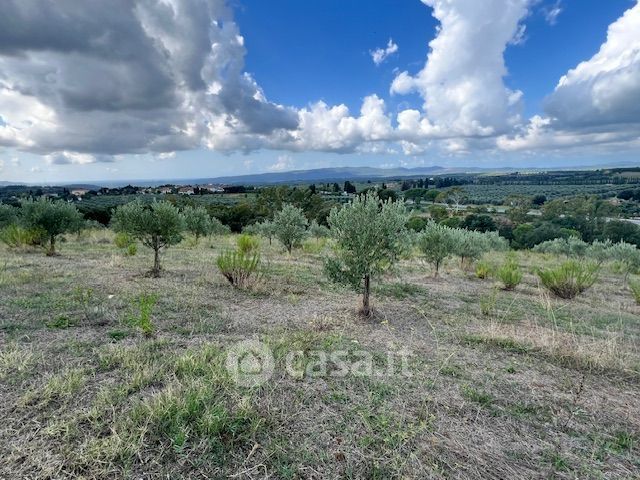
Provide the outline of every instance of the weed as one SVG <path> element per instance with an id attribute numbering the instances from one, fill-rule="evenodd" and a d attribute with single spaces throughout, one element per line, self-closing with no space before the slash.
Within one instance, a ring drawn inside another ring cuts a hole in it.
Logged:
<path id="1" fill-rule="evenodd" d="M 496 288 L 493 288 L 490 294 L 482 295 L 479 300 L 481 313 L 485 316 L 491 316 L 495 313 L 497 302 L 497 292 Z"/>
<path id="2" fill-rule="evenodd" d="M 502 283 L 505 290 L 513 290 L 516 286 L 520 284 L 523 276 L 521 271 L 518 265 L 513 260 L 509 260 L 502 266 L 498 269 L 497 274 L 498 277 Z"/>
<path id="3" fill-rule="evenodd" d="M 66 315 L 60 315 L 50 320 L 44 325 L 51 329 L 66 329 L 74 326 L 74 322 Z"/>
<path id="4" fill-rule="evenodd" d="M 153 309 L 157 302 L 158 298 L 157 294 L 141 294 L 134 304 L 135 314 L 130 315 L 128 319 L 128 323 L 133 326 L 139 328 L 143 335 L 148 337 L 153 335 L 155 328 L 152 319 L 152 315 Z"/>
<path id="5" fill-rule="evenodd" d="M 633 296 L 637 304 L 640 304 L 640 280 L 637 281 L 635 280 L 630 279 L 628 283 Z"/>
<path id="6" fill-rule="evenodd" d="M 482 279 L 487 279 L 492 275 L 493 271 L 493 266 L 489 262 L 485 261 L 479 261 L 476 265 L 475 273 L 477 278 Z"/>
<path id="7" fill-rule="evenodd" d="M 260 255 L 257 253 L 250 254 L 239 252 L 225 252 L 220 255 L 217 260 L 217 265 L 222 275 L 235 287 L 244 288 L 253 284 L 260 276 Z"/>
<path id="8" fill-rule="evenodd" d="M 462 393 L 463 397 L 470 401 L 478 404 L 483 407 L 487 407 L 491 405 L 494 401 L 493 397 L 489 393 L 479 390 L 467 385 L 462 387 Z"/>

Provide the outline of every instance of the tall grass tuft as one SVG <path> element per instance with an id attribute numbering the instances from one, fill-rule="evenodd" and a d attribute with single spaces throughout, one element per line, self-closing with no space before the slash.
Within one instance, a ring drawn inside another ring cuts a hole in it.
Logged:
<path id="1" fill-rule="evenodd" d="M 635 300 L 637 304 L 640 304 L 640 280 L 634 280 L 630 279 L 629 282 L 629 287 Z"/>
<path id="2" fill-rule="evenodd" d="M 538 270 L 538 275 L 544 287 L 558 297 L 565 299 L 572 299 L 592 286 L 598 278 L 599 268 L 596 264 L 582 263 L 574 261 L 568 261 L 556 268 L 544 269 Z"/>
<path id="3" fill-rule="evenodd" d="M 221 254 L 217 260 L 217 265 L 221 273 L 234 287 L 245 288 L 253 284 L 259 277 L 260 257 L 259 253 L 245 253 L 241 251 L 229 251 Z"/>
<path id="4" fill-rule="evenodd" d="M 511 259 L 498 269 L 497 274 L 498 277 L 502 283 L 505 290 L 512 290 L 519 285 L 522 280 L 523 275 L 519 267 L 515 261 Z"/>

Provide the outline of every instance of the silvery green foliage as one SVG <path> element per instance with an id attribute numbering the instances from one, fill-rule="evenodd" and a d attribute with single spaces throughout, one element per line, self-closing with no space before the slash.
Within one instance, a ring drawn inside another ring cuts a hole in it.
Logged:
<path id="1" fill-rule="evenodd" d="M 492 231 L 483 233 L 484 236 L 488 244 L 489 250 L 496 251 L 505 251 L 509 250 L 509 244 L 508 240 L 501 236 L 500 236 L 498 232 Z"/>
<path id="2" fill-rule="evenodd" d="M 117 232 L 125 232 L 138 239 L 144 245 L 154 250 L 155 256 L 152 272 L 156 277 L 160 272 L 159 253 L 161 249 L 180 242 L 185 228 L 184 218 L 174 205 L 166 201 L 156 202 L 146 205 L 136 201 L 121 206 L 117 208 L 112 219 L 112 227 Z"/>
<path id="3" fill-rule="evenodd" d="M 215 217 L 210 217 L 210 228 L 209 235 L 225 235 L 230 233 L 230 228 L 222 223 L 219 219 Z"/>
<path id="4" fill-rule="evenodd" d="M 316 238 L 324 238 L 330 236 L 330 230 L 326 226 L 318 224 L 318 223 L 315 219 L 311 221 L 309 226 L 308 231 L 310 235 Z"/>
<path id="5" fill-rule="evenodd" d="M 586 255 L 589 244 L 574 236 L 567 238 L 557 238 L 553 240 L 546 241 L 534 247 L 533 250 L 540 253 L 546 253 L 558 255 L 563 255 L 569 257 L 582 257 Z"/>
<path id="6" fill-rule="evenodd" d="M 434 269 L 434 276 L 438 276 L 439 268 L 443 261 L 455 252 L 457 237 L 457 230 L 431 221 L 426 226 L 424 230 L 417 235 L 417 246 L 427 262 L 433 265 Z"/>
<path id="7" fill-rule="evenodd" d="M 62 234 L 72 232 L 79 232 L 84 226 L 82 216 L 77 209 L 75 205 L 62 201 L 52 201 L 46 198 L 42 197 L 36 200 L 28 200 L 22 203 L 21 214 L 21 219 L 23 224 L 26 229 L 38 233 L 45 240 L 49 241 L 48 255 L 52 255 L 56 254 L 55 247 L 57 237 Z"/>
<path id="8" fill-rule="evenodd" d="M 306 235 L 306 230 L 308 225 L 308 221 L 301 209 L 286 203 L 280 211 L 275 214 L 273 222 L 275 237 L 284 245 L 288 252 L 291 252 L 293 248 L 299 246 Z"/>
<path id="9" fill-rule="evenodd" d="M 206 209 L 203 206 L 195 207 L 186 206 L 183 210 L 183 214 L 185 222 L 185 227 L 187 231 L 195 236 L 197 241 L 198 237 L 210 235 L 212 228 L 212 224 L 211 219 Z"/>
<path id="10" fill-rule="evenodd" d="M 10 205 L 0 203 L 0 228 L 4 228 L 4 227 L 15 224 L 17 222 L 18 214 L 18 209 Z"/>
<path id="11" fill-rule="evenodd" d="M 585 255 L 589 258 L 594 261 L 600 265 L 605 262 L 611 260 L 612 256 L 611 248 L 614 244 L 608 238 L 604 241 L 595 240 L 592 244 L 587 247 Z"/>
<path id="12" fill-rule="evenodd" d="M 336 207 L 331 212 L 329 218 L 330 231 L 336 242 L 336 256 L 328 260 L 326 266 L 327 273 L 333 280 L 350 284 L 357 290 L 363 290 L 363 281 L 385 271 L 394 263 L 407 247 L 407 231 L 405 227 L 408 215 L 402 202 L 381 201 L 375 192 L 356 197 L 351 203 L 340 208 Z"/>
<path id="13" fill-rule="evenodd" d="M 462 229 L 455 229 L 455 243 L 454 252 L 461 260 L 464 264 L 464 260 L 477 260 L 485 253 L 491 250 L 491 244 L 488 237 L 484 234 L 479 232 Z"/>
<path id="14" fill-rule="evenodd" d="M 636 271 L 640 266 L 640 250 L 634 245 L 622 241 L 615 244 L 610 248 L 611 258 L 620 263 L 623 267 L 625 274 L 625 279 L 629 273 Z"/>

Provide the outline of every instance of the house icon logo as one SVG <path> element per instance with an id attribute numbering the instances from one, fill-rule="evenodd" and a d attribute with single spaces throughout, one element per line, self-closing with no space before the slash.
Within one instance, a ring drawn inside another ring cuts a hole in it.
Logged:
<path id="1" fill-rule="evenodd" d="M 226 368 L 232 379 L 240 386 L 251 387 L 261 385 L 272 377 L 274 370 L 274 359 L 271 350 L 264 344 L 256 340 L 245 340 L 234 345 L 227 351 L 226 364 Z"/>

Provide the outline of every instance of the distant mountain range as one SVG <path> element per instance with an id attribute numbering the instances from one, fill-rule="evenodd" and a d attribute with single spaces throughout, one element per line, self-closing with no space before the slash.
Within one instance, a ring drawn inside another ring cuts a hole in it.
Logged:
<path id="1" fill-rule="evenodd" d="M 472 167 L 451 167 L 431 166 L 411 168 L 343 167 L 301 170 L 203 178 L 175 179 L 168 178 L 152 180 L 122 180 L 78 182 L 57 184 L 72 188 L 122 187 L 128 184 L 138 186 L 156 186 L 166 184 L 182 185 L 191 184 L 200 184 L 255 185 L 309 183 L 338 182 L 348 180 L 362 181 L 371 180 L 387 180 L 391 179 L 454 174 L 481 174 L 522 172 L 567 171 L 574 171 L 604 169 L 619 167 L 637 167 L 639 162 L 628 162 L 624 161 L 613 164 L 593 166 L 555 167 L 540 168 L 530 167 L 494 167 L 490 168 Z M 0 187 L 11 185 L 34 185 L 25 183 L 0 181 Z"/>
<path id="2" fill-rule="evenodd" d="M 258 185 L 277 184 L 334 182 L 348 180 L 367 180 L 440 175 L 450 174 L 515 171 L 517 169 L 507 168 L 498 169 L 466 168 L 449 168 L 437 166 L 402 168 L 349 167 L 326 168 L 277 172 L 206 178 L 147 180 L 138 180 L 111 182 L 94 182 L 106 186 L 120 186 L 128 184 L 143 186 L 155 186 L 165 184 L 197 184 Z"/>

